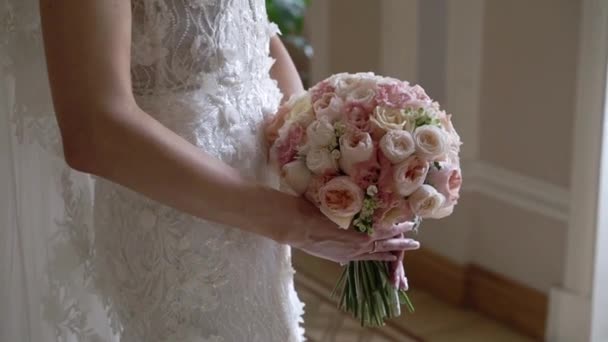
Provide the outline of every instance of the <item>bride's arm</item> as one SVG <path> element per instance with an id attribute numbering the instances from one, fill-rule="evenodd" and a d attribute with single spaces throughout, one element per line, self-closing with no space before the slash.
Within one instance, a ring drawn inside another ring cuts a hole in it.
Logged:
<path id="1" fill-rule="evenodd" d="M 289 240 L 273 221 L 282 219 L 273 208 L 284 202 L 296 209 L 297 202 L 279 193 L 247 181 L 235 170 L 192 145 L 162 125 L 138 107 L 132 94 L 130 75 L 131 11 L 129 0 L 41 0 L 41 9 L 48 68 L 54 103 L 62 135 L 66 160 L 75 169 L 100 176 L 135 190 L 152 198 L 197 216 L 223 223 L 245 228 L 279 241 Z"/>
<path id="2" fill-rule="evenodd" d="M 66 159 L 73 168 L 100 176 L 127 187 L 158 201 L 199 217 L 247 230 L 278 241 L 298 246 L 318 255 L 333 260 L 347 260 L 371 250 L 371 239 L 352 232 L 339 231 L 313 207 L 304 201 L 247 181 L 235 170 L 189 143 L 162 125 L 138 107 L 132 94 L 130 74 L 131 0 L 41 0 L 41 12 L 49 78 L 57 117 L 60 126 Z M 404 249 L 408 241 L 392 239 L 382 244 L 381 252 L 387 250 Z M 379 253 L 366 258 L 388 258 L 388 253 Z"/>
<path id="3" fill-rule="evenodd" d="M 287 100 L 291 95 L 300 93 L 304 90 L 301 79 L 293 62 L 284 45 L 278 36 L 273 36 L 270 41 L 270 54 L 276 61 L 271 70 L 271 77 L 277 81 L 280 89 L 283 94 L 283 101 Z"/>

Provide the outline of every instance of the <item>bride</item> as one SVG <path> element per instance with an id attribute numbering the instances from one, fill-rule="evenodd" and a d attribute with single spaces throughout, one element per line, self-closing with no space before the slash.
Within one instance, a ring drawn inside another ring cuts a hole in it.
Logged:
<path id="1" fill-rule="evenodd" d="M 0 292 L 6 307 L 0 310 L 0 341 L 121 341 L 125 342 L 186 341 L 282 342 L 304 340 L 300 325 L 303 308 L 295 292 L 289 245 L 325 259 L 343 263 L 353 260 L 393 260 L 392 274 L 396 282 L 404 281 L 402 265 L 396 256 L 419 245 L 401 234 L 411 228 L 407 223 L 371 237 L 338 229 L 305 200 L 276 191 L 276 179 L 268 169 L 262 122 L 277 111 L 280 102 L 303 90 L 292 62 L 277 35 L 276 25 L 268 23 L 263 0 L 40 0 L 39 8 L 30 0 L 3 0 L 4 41 L 6 82 L 3 89 L 12 127 L 8 154 L 14 166 L 10 174 L 16 184 L 9 199 L 9 222 L 2 236 L 2 260 L 3 282 Z M 30 167 L 37 162 L 53 158 L 37 155 L 26 142 L 34 140 L 47 152 L 58 141 L 69 169 Z M 43 178 L 46 174 L 61 175 L 59 187 L 25 178 L 33 173 Z M 46 56 L 46 67 L 36 68 L 34 53 Z M 49 188 L 61 196 L 60 214 L 50 195 Z M 44 97 L 47 71 L 53 101 Z M 53 135 L 54 118 L 40 113 L 54 112 L 60 133 Z M 35 48 L 39 30 L 45 54 Z M 31 205 L 49 206 L 49 210 L 37 210 Z M 49 220 L 28 219 L 47 215 Z"/>

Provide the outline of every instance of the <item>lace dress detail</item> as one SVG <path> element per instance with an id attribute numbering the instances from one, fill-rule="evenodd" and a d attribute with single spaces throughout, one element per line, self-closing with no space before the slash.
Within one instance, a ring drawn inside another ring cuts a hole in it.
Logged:
<path id="1" fill-rule="evenodd" d="M 48 241 L 49 251 L 48 272 L 42 283 L 49 287 L 42 299 L 43 315 L 53 331 L 56 341 L 100 341 L 111 335 L 123 342 L 243 342 L 303 341 L 303 331 L 300 326 L 303 307 L 294 290 L 290 249 L 265 238 L 191 217 L 102 179 L 95 179 L 71 170 L 62 162 L 56 187 L 62 203 L 54 220 L 54 231 Z M 273 61 L 269 56 L 269 38 L 279 30 L 267 20 L 264 0 L 132 0 L 132 68 L 133 90 L 139 105 L 160 122 L 190 142 L 239 170 L 245 176 L 275 187 L 278 183 L 267 166 L 260 126 L 265 116 L 276 111 L 282 94 L 268 74 Z M 23 63 L 18 68 L 9 54 L 0 54 L 0 65 L 7 73 L 11 113 L 16 140 L 23 144 L 35 142 L 61 157 L 61 150 L 48 89 L 21 89 L 19 79 L 45 78 L 45 70 L 33 70 Z M 27 36 L 33 43 L 29 49 L 41 53 L 39 25 L 31 10 L 36 7 L 35 0 L 1 0 L 0 26 L 8 28 L 0 37 L 0 48 L 10 46 L 14 58 L 25 50 L 14 45 Z"/>

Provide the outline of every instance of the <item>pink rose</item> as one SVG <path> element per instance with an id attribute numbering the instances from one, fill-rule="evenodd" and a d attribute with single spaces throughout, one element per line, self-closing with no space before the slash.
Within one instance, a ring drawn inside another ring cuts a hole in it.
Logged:
<path id="1" fill-rule="evenodd" d="M 351 172 L 351 177 L 358 186 L 363 189 L 367 189 L 370 185 L 377 184 L 380 176 L 381 170 L 381 166 L 378 162 L 375 150 L 369 159 L 365 161 L 355 164 Z"/>
<path id="2" fill-rule="evenodd" d="M 407 103 L 412 100 L 412 95 L 407 91 L 409 90 L 407 84 L 402 82 L 394 82 L 396 83 L 380 84 L 378 87 L 378 91 L 376 96 L 376 100 L 379 106 L 391 108 L 406 108 Z"/>
<path id="3" fill-rule="evenodd" d="M 371 132 L 372 128 L 370 118 L 372 113 L 361 106 L 356 104 L 352 104 L 345 105 L 345 111 L 346 115 L 347 123 L 350 127 L 366 132 Z"/>
<path id="4" fill-rule="evenodd" d="M 285 165 L 295 160 L 299 148 L 305 143 L 306 135 L 306 129 L 302 125 L 298 124 L 292 124 L 285 138 L 278 141 L 276 145 L 276 153 L 277 159 L 281 168 Z"/>
<path id="5" fill-rule="evenodd" d="M 375 149 L 374 143 L 369 133 L 358 131 L 348 131 L 340 137 L 339 142 L 341 157 L 340 155 L 339 163 L 341 170 L 348 175 L 353 175 L 355 167 L 355 165 L 368 160 L 373 156 Z"/>
<path id="6" fill-rule="evenodd" d="M 409 92 L 412 96 L 412 100 L 417 100 L 425 102 L 430 102 L 431 98 L 427 95 L 425 91 L 422 87 L 418 85 L 414 85 L 409 88 Z"/>
<path id="7" fill-rule="evenodd" d="M 334 93 L 336 89 L 335 88 L 330 82 L 329 80 L 325 80 L 320 82 L 316 85 L 310 89 L 311 96 L 313 103 L 317 101 L 322 98 L 325 94 L 330 93 Z"/>
<path id="8" fill-rule="evenodd" d="M 335 93 L 324 93 L 320 98 L 313 103 L 313 109 L 316 115 L 316 119 L 327 119 L 331 124 L 337 120 L 341 117 L 344 105 L 342 99 L 336 96 Z"/>
<path id="9" fill-rule="evenodd" d="M 431 168 L 428 174 L 427 181 L 431 185 L 446 198 L 445 206 L 455 205 L 459 198 L 459 194 L 462 184 L 461 168 L 457 165 L 445 163 L 440 163 L 439 165 L 441 169 L 434 167 Z"/>
<path id="10" fill-rule="evenodd" d="M 320 208 L 322 212 L 342 229 L 348 229 L 355 215 L 361 211 L 363 205 L 364 191 L 348 177 L 343 176 L 332 179 L 321 188 L 319 192 L 319 198 L 321 203 Z"/>
<path id="11" fill-rule="evenodd" d="M 417 155 L 413 155 L 400 164 L 395 165 L 394 170 L 393 179 L 396 191 L 400 195 L 406 197 L 413 193 L 423 184 L 429 169 L 429 162 Z"/>

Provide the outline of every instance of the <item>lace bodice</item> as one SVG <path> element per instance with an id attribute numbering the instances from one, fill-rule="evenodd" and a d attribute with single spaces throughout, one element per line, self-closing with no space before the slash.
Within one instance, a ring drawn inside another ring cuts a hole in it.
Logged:
<path id="1" fill-rule="evenodd" d="M 263 0 L 132 0 L 133 27 L 132 32 L 132 74 L 134 91 L 138 94 L 155 94 L 204 88 L 211 90 L 265 77 L 272 62 L 268 57 L 268 37 L 277 31 L 276 25 L 268 23 Z"/>

